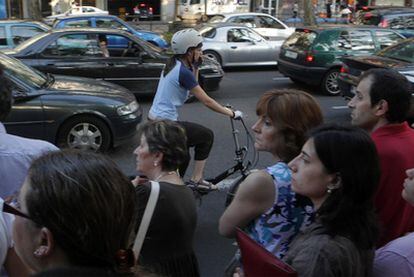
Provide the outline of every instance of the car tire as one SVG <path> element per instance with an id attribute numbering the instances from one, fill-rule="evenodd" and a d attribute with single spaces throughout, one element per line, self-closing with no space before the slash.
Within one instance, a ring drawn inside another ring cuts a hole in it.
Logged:
<path id="1" fill-rule="evenodd" d="M 325 75 L 322 82 L 321 86 L 322 90 L 325 95 L 335 96 L 340 94 L 340 90 L 338 82 L 339 71 L 340 70 L 336 68 L 328 71 Z"/>
<path id="2" fill-rule="evenodd" d="M 58 134 L 57 145 L 63 148 L 77 149 L 96 152 L 105 152 L 111 147 L 111 134 L 108 126 L 102 120 L 92 116 L 83 115 L 75 117 L 69 120 L 62 125 Z"/>
<path id="3" fill-rule="evenodd" d="M 214 60 L 220 64 L 221 67 L 222 65 L 222 61 L 220 56 L 217 52 L 213 51 L 207 51 L 203 52 L 203 54 L 204 55 Z"/>

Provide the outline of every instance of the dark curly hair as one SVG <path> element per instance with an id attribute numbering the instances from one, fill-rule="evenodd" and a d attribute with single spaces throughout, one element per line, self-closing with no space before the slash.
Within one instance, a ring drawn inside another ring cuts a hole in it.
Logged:
<path id="1" fill-rule="evenodd" d="M 159 152 L 163 154 L 163 158 L 161 166 L 164 171 L 173 171 L 178 169 L 180 165 L 188 159 L 187 140 L 185 130 L 176 122 L 168 120 L 153 120 L 142 125 L 139 129 L 139 136 L 145 136 L 149 149 L 150 153 Z"/>
<path id="2" fill-rule="evenodd" d="M 282 90 L 271 90 L 263 94 L 259 100 L 256 107 L 256 113 L 259 117 L 265 115 L 269 117 L 277 128 L 277 143 L 276 153 L 283 161 L 288 162 L 298 155 L 302 146 L 306 140 L 306 133 L 311 129 L 319 125 L 323 122 L 323 117 L 321 109 L 319 105 L 311 95 L 303 91 L 291 89 L 284 89 Z"/>

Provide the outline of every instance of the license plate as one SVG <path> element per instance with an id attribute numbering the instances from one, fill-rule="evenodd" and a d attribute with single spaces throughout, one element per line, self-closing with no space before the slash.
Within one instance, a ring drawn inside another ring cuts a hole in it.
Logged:
<path id="1" fill-rule="evenodd" d="M 296 59 L 298 55 L 296 52 L 288 51 L 286 51 L 285 54 L 285 56 L 293 59 Z"/>

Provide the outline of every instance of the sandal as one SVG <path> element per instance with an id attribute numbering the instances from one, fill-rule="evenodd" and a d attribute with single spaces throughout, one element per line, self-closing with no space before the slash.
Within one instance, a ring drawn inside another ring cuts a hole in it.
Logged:
<path id="1" fill-rule="evenodd" d="M 201 194 L 206 194 L 210 192 L 218 190 L 218 187 L 212 183 L 205 180 L 200 180 L 199 182 L 195 182 L 195 181 L 190 180 L 186 182 L 187 187 L 191 188 L 191 189 L 196 191 L 200 193 Z"/>

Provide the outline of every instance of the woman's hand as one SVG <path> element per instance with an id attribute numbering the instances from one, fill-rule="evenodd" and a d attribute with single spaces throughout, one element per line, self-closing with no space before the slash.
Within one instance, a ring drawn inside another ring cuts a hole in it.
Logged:
<path id="1" fill-rule="evenodd" d="M 143 176 L 136 176 L 135 179 L 134 179 L 131 181 L 134 186 L 135 187 L 139 185 L 141 185 L 147 182 L 148 182 L 148 178 Z"/>

